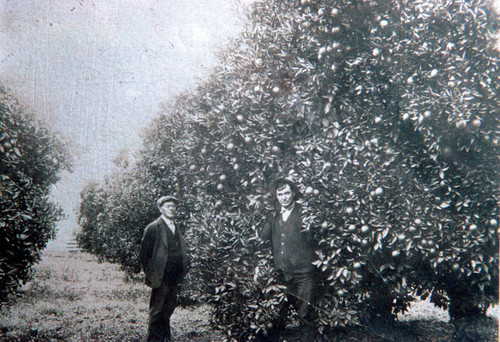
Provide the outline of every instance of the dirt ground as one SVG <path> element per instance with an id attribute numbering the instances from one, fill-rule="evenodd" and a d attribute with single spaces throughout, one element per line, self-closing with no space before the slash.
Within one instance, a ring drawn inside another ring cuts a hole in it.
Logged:
<path id="1" fill-rule="evenodd" d="M 140 341 L 144 339 L 147 324 L 149 289 L 142 284 L 128 280 L 117 265 L 97 262 L 95 257 L 87 253 L 60 251 L 46 251 L 40 263 L 36 266 L 34 279 L 23 287 L 23 297 L 16 302 L 0 311 L 0 341 Z M 448 312 L 436 308 L 428 302 L 419 302 L 414 304 L 408 313 L 400 316 L 394 325 L 376 324 L 350 329 L 339 334 L 338 341 L 457 341 L 453 325 L 448 322 Z M 222 341 L 222 333 L 210 330 L 209 321 L 210 309 L 207 305 L 191 308 L 177 308 L 172 318 L 173 341 L 179 342 L 192 341 L 199 342 Z M 468 341 L 498 341 L 498 323 L 500 312 L 498 306 L 488 310 L 488 319 L 465 326 L 466 335 L 474 337 Z M 283 339 L 290 342 L 298 340 L 299 333 L 292 326 Z"/>

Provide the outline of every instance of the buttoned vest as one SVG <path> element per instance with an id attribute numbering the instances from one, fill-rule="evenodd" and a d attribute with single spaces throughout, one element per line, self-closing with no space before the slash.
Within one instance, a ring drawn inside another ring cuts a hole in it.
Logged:
<path id="1" fill-rule="evenodd" d="M 180 244 L 180 238 L 178 233 L 178 229 L 176 229 L 175 234 L 174 234 L 170 228 L 166 225 L 165 229 L 167 234 L 168 248 L 168 255 L 169 257 L 168 262 L 177 263 L 182 264 L 182 256 Z"/>
<path id="2" fill-rule="evenodd" d="M 272 236 L 273 254 L 276 268 L 282 270 L 286 273 L 291 274 L 297 274 L 310 272 L 314 271 L 315 267 L 312 263 L 315 259 L 314 247 L 308 232 L 302 231 L 301 212 L 301 207 L 296 204 L 287 221 L 283 221 L 281 213 L 278 212 L 273 219 L 272 226 Z"/>

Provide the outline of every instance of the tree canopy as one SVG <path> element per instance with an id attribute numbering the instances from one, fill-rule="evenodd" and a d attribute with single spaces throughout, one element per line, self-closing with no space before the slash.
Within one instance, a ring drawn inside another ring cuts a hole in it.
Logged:
<path id="1" fill-rule="evenodd" d="M 276 282 L 268 247 L 256 239 L 256 231 L 273 208 L 266 184 L 279 175 L 294 179 L 303 193 L 304 228 L 313 231 L 320 245 L 316 264 L 324 276 L 318 323 L 322 331 L 357 323 L 374 316 L 388 317 L 405 310 L 414 298 L 430 298 L 434 304 L 448 308 L 453 319 L 483 313 L 498 297 L 498 124 L 499 56 L 494 37 L 499 21 L 488 1 L 312 1 L 276 1 L 256 2 L 249 13 L 248 28 L 223 55 L 220 67 L 197 88 L 178 97 L 153 124 L 144 139 L 144 146 L 130 175 L 115 183 L 119 190 L 102 190 L 128 204 L 126 210 L 122 204 L 104 200 L 108 210 L 118 210 L 121 217 L 154 207 L 153 197 L 167 192 L 181 197 L 195 266 L 190 276 L 202 280 L 204 286 L 197 295 L 207 297 L 214 306 L 213 323 L 231 337 L 249 339 L 265 335 L 277 313 L 275 305 L 285 299 L 283 286 Z M 142 225 L 121 224 L 124 233 L 113 236 L 112 241 L 123 238 L 137 246 L 146 221 Z M 136 206 L 133 199 L 125 193 L 145 193 L 151 199 Z M 105 224 L 88 227 L 93 233 L 107 230 Z M 137 262 L 130 254 L 120 262 L 128 266 Z M 117 224 L 108 211 L 100 212 Z"/>
<path id="2" fill-rule="evenodd" d="M 68 152 L 62 140 L 51 132 L 43 125 L 37 122 L 31 112 L 20 104 L 5 88 L 0 87 L 0 247 L 0 307 L 7 299 L 9 294 L 16 292 L 20 284 L 29 280 L 32 265 L 39 261 L 42 250 L 46 247 L 48 241 L 55 236 L 55 224 L 62 216 L 62 212 L 50 199 L 50 187 L 60 179 L 58 175 L 61 170 L 70 168 Z"/>

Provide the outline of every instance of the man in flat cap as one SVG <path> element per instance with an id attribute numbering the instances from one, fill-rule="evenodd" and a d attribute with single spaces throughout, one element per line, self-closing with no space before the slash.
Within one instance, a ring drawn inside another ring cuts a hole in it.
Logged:
<path id="1" fill-rule="evenodd" d="M 147 341 L 167 341 L 171 339 L 170 318 L 176 306 L 178 287 L 179 283 L 187 269 L 188 263 L 187 248 L 185 240 L 175 223 L 175 218 L 178 201 L 174 196 L 162 196 L 157 202 L 161 216 L 145 228 L 141 242 L 140 257 L 140 262 L 145 273 L 145 284 L 152 288 L 150 303 Z"/>
<path id="2" fill-rule="evenodd" d="M 315 327 L 314 320 L 316 313 L 314 309 L 318 281 L 316 268 L 312 263 L 316 259 L 315 248 L 315 243 L 311 232 L 303 229 L 301 216 L 302 206 L 296 202 L 300 195 L 299 190 L 293 182 L 283 177 L 272 181 L 270 185 L 270 191 L 277 203 L 279 208 L 272 216 L 268 218 L 259 236 L 264 240 L 270 240 L 272 244 L 272 249 L 275 266 L 287 288 L 288 302 L 292 304 L 296 310 L 300 319 L 301 327 L 301 340 L 308 341 L 313 341 L 315 337 Z M 284 303 L 280 311 L 280 321 L 276 323 L 271 335 L 272 339 L 279 340 L 280 331 L 284 329 L 284 321 L 287 317 L 288 303 Z"/>

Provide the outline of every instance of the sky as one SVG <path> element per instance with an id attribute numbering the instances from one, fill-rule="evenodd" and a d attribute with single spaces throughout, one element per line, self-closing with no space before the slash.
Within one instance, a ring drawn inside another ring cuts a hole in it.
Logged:
<path id="1" fill-rule="evenodd" d="M 39 119 L 68 141 L 74 158 L 74 172 L 62 172 L 62 178 L 53 189 L 53 197 L 65 210 L 68 217 L 59 224 L 58 241 L 68 242 L 77 227 L 75 210 L 79 202 L 79 193 L 89 180 L 102 181 L 110 172 L 113 158 L 122 150 L 131 151 L 140 146 L 140 133 L 158 113 L 160 106 L 182 90 L 192 87 L 209 74 L 218 61 L 216 55 L 243 27 L 243 12 L 251 0 L 114 0 L 0 0 L 0 81 L 25 105 L 31 108 Z"/>

